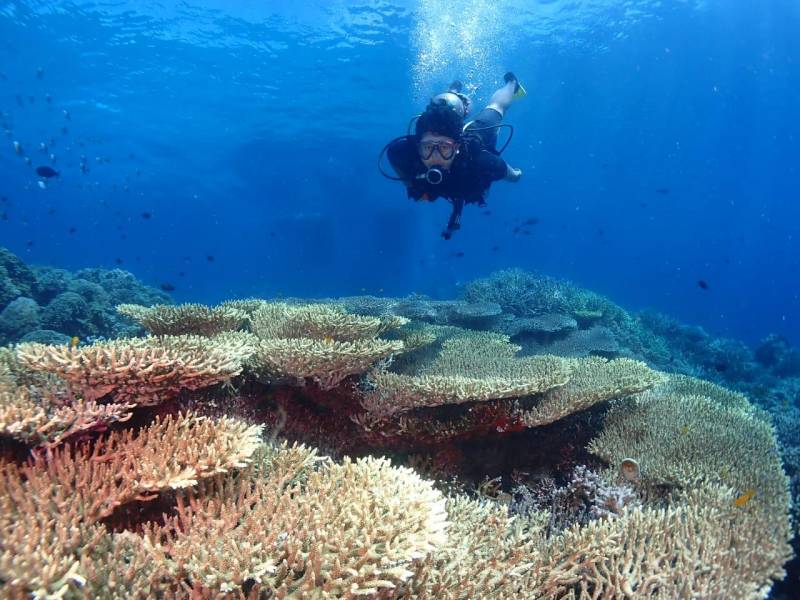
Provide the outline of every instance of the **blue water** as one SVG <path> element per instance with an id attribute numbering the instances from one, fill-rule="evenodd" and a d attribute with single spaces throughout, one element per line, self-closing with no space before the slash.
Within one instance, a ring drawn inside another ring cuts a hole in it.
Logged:
<path id="1" fill-rule="evenodd" d="M 501 268 L 517 266 L 570 280 L 605 295 L 629 309 L 655 308 L 712 332 L 753 342 L 774 331 L 800 344 L 800 309 L 797 242 L 800 237 L 800 4 L 796 1 L 528 1 L 450 0 L 337 2 L 242 1 L 118 2 L 1 2 L 0 12 L 0 194 L 8 199 L 0 205 L 0 242 L 28 262 L 74 269 L 91 265 L 127 269 L 149 284 L 173 284 L 175 301 L 211 302 L 242 296 L 426 293 L 438 297 L 456 297 L 459 284 Z M 407 199 L 401 185 L 382 178 L 375 167 L 378 151 L 455 76 L 470 86 L 476 106 L 486 102 L 507 69 L 514 69 L 530 93 L 506 115 L 516 132 L 504 158 L 525 171 L 520 184 L 494 183 L 487 214 L 473 206 L 466 207 L 462 230 L 449 242 L 438 237 L 450 211 L 446 202 L 420 206 Z M 50 163 L 62 175 L 40 190 L 34 167 Z M 516 223 L 536 217 L 530 236 L 513 232 Z M 18 140 L 30 166 L 13 149 Z"/>

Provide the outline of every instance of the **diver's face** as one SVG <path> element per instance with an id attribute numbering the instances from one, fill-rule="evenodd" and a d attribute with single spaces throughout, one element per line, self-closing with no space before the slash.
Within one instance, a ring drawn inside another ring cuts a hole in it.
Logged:
<path id="1" fill-rule="evenodd" d="M 454 160 L 458 153 L 459 145 L 452 138 L 429 132 L 424 134 L 420 139 L 418 146 L 418 152 L 421 160 L 427 169 L 435 167 L 445 170 L 449 170 Z"/>

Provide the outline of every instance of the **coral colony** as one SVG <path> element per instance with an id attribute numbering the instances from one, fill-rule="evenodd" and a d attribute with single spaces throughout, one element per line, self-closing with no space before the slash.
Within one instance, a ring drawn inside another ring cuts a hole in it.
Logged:
<path id="1" fill-rule="evenodd" d="M 791 489 L 769 413 L 740 393 L 689 374 L 690 344 L 671 343 L 655 331 L 655 317 L 635 318 L 603 298 L 556 281 L 512 269 L 469 284 L 460 300 L 434 301 L 418 295 L 397 299 L 364 296 L 312 301 L 232 300 L 216 306 L 167 304 L 161 293 L 136 287 L 120 292 L 124 271 L 83 273 L 90 278 L 32 270 L 5 254 L 0 324 L 7 346 L 0 351 L 0 590 L 9 597 L 64 598 L 698 598 L 764 598 L 792 556 Z"/>

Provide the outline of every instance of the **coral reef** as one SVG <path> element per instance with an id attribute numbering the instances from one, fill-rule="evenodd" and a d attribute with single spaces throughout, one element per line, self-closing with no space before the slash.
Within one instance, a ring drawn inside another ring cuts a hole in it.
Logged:
<path id="1" fill-rule="evenodd" d="M 794 408 L 800 385 L 791 383 L 793 351 L 783 340 L 768 338 L 757 352 L 685 327 L 672 338 L 657 332 L 673 327 L 660 317 L 633 317 L 609 301 L 565 283 L 512 269 L 466 285 L 462 300 L 350 298 L 310 301 L 231 300 L 214 307 L 137 301 L 115 272 L 87 271 L 77 279 L 67 273 L 25 266 L 0 254 L 7 283 L 19 292 L 2 308 L 27 297 L 39 337 L 62 314 L 64 323 L 98 326 L 91 307 L 115 299 L 125 334 L 144 328 L 150 335 L 76 344 L 28 342 L 0 350 L 0 593 L 9 597 L 320 598 L 545 598 L 642 597 L 765 598 L 792 558 L 792 491 L 798 491 L 800 453 Z M 744 394 L 758 385 L 768 386 L 759 407 Z M 713 381 L 697 378 L 712 369 Z"/>
<path id="2" fill-rule="evenodd" d="M 68 340 L 74 336 L 81 338 L 113 338 L 140 334 L 142 330 L 116 313 L 114 306 L 125 303 L 148 305 L 171 302 L 169 297 L 161 291 L 142 285 L 131 273 L 121 270 L 83 269 L 74 273 L 46 266 L 28 266 L 6 249 L 0 246 L 0 345 L 19 341 Z"/>

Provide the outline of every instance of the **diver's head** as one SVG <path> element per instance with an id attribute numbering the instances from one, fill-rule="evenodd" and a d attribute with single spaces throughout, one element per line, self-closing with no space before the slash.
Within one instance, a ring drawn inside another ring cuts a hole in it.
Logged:
<path id="1" fill-rule="evenodd" d="M 469 98 L 465 95 L 451 90 L 434 96 L 431 100 L 431 105 L 435 105 L 439 104 L 448 106 L 454 111 L 463 119 L 466 117 L 469 111 Z"/>
<path id="2" fill-rule="evenodd" d="M 447 104 L 431 102 L 424 113 L 417 119 L 415 129 L 418 155 L 427 169 L 434 167 L 449 170 L 458 153 L 463 125 L 463 118 Z"/>

